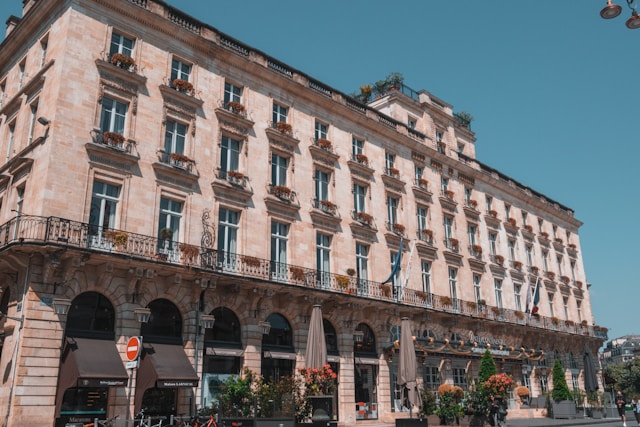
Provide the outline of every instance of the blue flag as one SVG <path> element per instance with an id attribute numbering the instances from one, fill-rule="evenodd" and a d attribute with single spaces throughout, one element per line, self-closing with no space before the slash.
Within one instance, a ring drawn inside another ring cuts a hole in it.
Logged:
<path id="1" fill-rule="evenodd" d="M 389 277 L 384 281 L 380 283 L 383 284 L 388 283 L 393 281 L 393 279 L 401 267 L 402 250 L 403 244 L 403 238 L 401 237 L 398 251 L 392 267 L 392 270 Z"/>

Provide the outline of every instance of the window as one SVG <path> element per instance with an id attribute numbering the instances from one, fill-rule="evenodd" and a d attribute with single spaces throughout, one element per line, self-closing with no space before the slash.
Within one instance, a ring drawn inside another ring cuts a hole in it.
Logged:
<path id="1" fill-rule="evenodd" d="M 492 205 L 493 201 L 493 199 L 492 197 L 487 195 L 485 198 L 486 203 L 487 213 L 490 213 L 493 209 Z"/>
<path id="2" fill-rule="evenodd" d="M 221 143 L 221 148 L 220 169 L 223 173 L 223 178 L 226 178 L 227 172 L 234 171 L 238 171 L 239 165 L 240 154 L 242 143 L 234 139 L 224 136 L 223 135 Z"/>
<path id="3" fill-rule="evenodd" d="M 509 260 L 513 262 L 514 260 L 515 262 L 515 249 L 516 241 L 512 239 L 509 239 L 508 242 L 508 248 Z"/>
<path id="4" fill-rule="evenodd" d="M 421 166 L 415 165 L 414 168 L 414 177 L 416 185 L 419 185 L 419 180 L 423 178 L 424 172 L 424 168 Z"/>
<path id="5" fill-rule="evenodd" d="M 180 241 L 179 236 L 181 219 L 182 217 L 183 203 L 178 201 L 162 197 L 160 201 L 160 214 L 158 228 L 158 234 L 161 238 L 161 230 L 166 229 L 172 230 L 172 235 L 171 240 L 175 242 Z"/>
<path id="6" fill-rule="evenodd" d="M 389 196 L 387 198 L 388 220 L 390 226 L 391 226 L 398 223 L 398 212 L 399 199 Z"/>
<path id="7" fill-rule="evenodd" d="M 107 97 L 103 97 L 102 102 L 101 120 L 100 129 L 104 132 L 113 132 L 124 136 L 125 128 L 125 121 L 128 108 L 128 105 L 122 102 Z"/>
<path id="8" fill-rule="evenodd" d="M 393 154 L 386 152 L 385 155 L 385 166 L 388 173 L 390 173 L 390 169 L 394 168 L 395 164 L 396 156 Z"/>
<path id="9" fill-rule="evenodd" d="M 352 138 L 352 151 L 353 159 L 357 159 L 356 158 L 358 154 L 363 154 L 364 140 L 362 140 L 354 136 Z"/>
<path id="10" fill-rule="evenodd" d="M 24 59 L 19 65 L 18 85 L 18 91 L 21 90 L 24 82 L 25 72 L 26 61 Z"/>
<path id="11" fill-rule="evenodd" d="M 274 186 L 287 186 L 287 180 L 288 158 L 281 156 L 277 154 L 272 154 L 271 179 L 271 184 Z"/>
<path id="12" fill-rule="evenodd" d="M 472 198 L 472 188 L 466 187 L 464 189 L 464 195 L 465 205 L 469 206 L 470 202 L 470 201 Z"/>
<path id="13" fill-rule="evenodd" d="M 4 82 L 0 83 L 0 107 L 4 106 L 4 103 L 6 95 L 6 83 L 3 81 Z"/>
<path id="14" fill-rule="evenodd" d="M 444 216 L 443 219 L 443 224 L 445 235 L 445 240 L 447 247 L 450 247 L 450 239 L 453 238 L 453 218 L 448 216 Z"/>
<path id="15" fill-rule="evenodd" d="M 563 260 L 562 256 L 558 255 L 556 258 L 557 265 L 558 271 L 558 273 L 561 277 L 563 274 L 563 270 L 562 266 Z"/>
<path id="16" fill-rule="evenodd" d="M 436 130 L 435 135 L 436 142 L 442 142 L 443 140 L 443 132 L 439 130 Z"/>
<path id="17" fill-rule="evenodd" d="M 287 280 L 288 269 L 287 262 L 287 248 L 289 225 L 274 221 L 271 221 L 271 251 L 270 256 L 272 277 L 276 280 Z"/>
<path id="18" fill-rule="evenodd" d="M 317 142 L 320 139 L 328 139 L 328 126 L 325 124 L 316 121 L 315 124 L 315 138 Z"/>
<path id="19" fill-rule="evenodd" d="M 315 170 L 315 196 L 318 201 L 325 201 L 329 200 L 329 186 L 330 174 L 326 172 L 319 170 Z"/>
<path id="20" fill-rule="evenodd" d="M 442 195 L 445 195 L 448 190 L 449 180 L 449 179 L 445 177 L 441 177 L 441 191 Z"/>
<path id="21" fill-rule="evenodd" d="M 11 157 L 13 153 L 13 146 L 15 138 L 15 132 L 16 124 L 15 120 L 9 124 L 8 129 L 8 137 L 7 146 L 6 161 L 8 161 Z"/>
<path id="22" fill-rule="evenodd" d="M 530 267 L 533 265 L 533 246 L 531 245 L 527 245 L 525 246 L 526 258 L 527 266 Z"/>
<path id="23" fill-rule="evenodd" d="M 464 367 L 455 367 L 455 365 L 452 369 L 452 373 L 454 382 L 454 386 L 456 386 L 460 387 L 464 390 L 468 389 L 467 388 L 467 380 L 466 371 Z"/>
<path id="24" fill-rule="evenodd" d="M 553 225 L 552 228 L 553 237 L 554 239 L 557 238 L 557 233 L 558 229 L 557 225 Z"/>
<path id="25" fill-rule="evenodd" d="M 458 270 L 450 266 L 448 270 L 449 284 L 449 288 L 450 294 L 452 301 L 452 307 L 455 311 L 458 307 L 459 303 L 457 293 L 457 276 Z"/>
<path id="26" fill-rule="evenodd" d="M 37 115 L 38 105 L 37 101 L 33 102 L 30 106 L 29 125 L 27 144 L 28 145 L 30 145 L 33 141 L 34 132 L 37 119 Z"/>
<path id="27" fill-rule="evenodd" d="M 574 260 L 571 260 L 570 265 L 571 272 L 572 278 L 572 279 L 575 283 L 576 279 L 575 271 L 576 269 L 576 264 Z"/>
<path id="28" fill-rule="evenodd" d="M 554 305 L 554 293 L 550 293 L 552 292 L 548 293 L 548 300 L 549 304 L 550 316 L 553 317 L 555 316 Z"/>
<path id="29" fill-rule="evenodd" d="M 368 294 L 368 286 L 367 282 L 368 278 L 368 260 L 369 246 L 361 243 L 356 243 L 356 272 L 358 280 L 358 295 L 364 295 Z"/>
<path id="30" fill-rule="evenodd" d="M 99 181 L 94 181 L 93 186 L 89 217 L 89 234 L 101 236 L 104 230 L 115 228 L 116 222 L 117 207 L 119 199 L 120 187 L 115 185 Z"/>
<path id="31" fill-rule="evenodd" d="M 510 217 L 511 210 L 511 206 L 507 204 L 505 204 L 505 215 L 506 219 L 509 219 Z"/>
<path id="32" fill-rule="evenodd" d="M 479 274 L 473 274 L 473 275 L 472 279 L 473 283 L 475 302 L 478 303 L 481 299 L 482 301 L 481 286 L 481 275 Z"/>
<path id="33" fill-rule="evenodd" d="M 287 123 L 288 115 L 288 107 L 286 107 L 276 103 L 274 103 L 273 106 L 273 112 L 272 117 L 274 126 L 279 122 Z"/>
<path id="34" fill-rule="evenodd" d="M 564 315 L 565 319 L 569 320 L 570 319 L 569 314 L 568 299 L 567 297 L 563 297 L 563 305 Z"/>
<path id="35" fill-rule="evenodd" d="M 367 190 L 365 186 L 357 184 L 353 184 L 354 204 L 354 209 L 355 213 L 366 212 L 366 208 L 365 203 Z"/>
<path id="36" fill-rule="evenodd" d="M 189 81 L 190 79 L 191 70 L 192 66 L 179 60 L 174 58 L 172 61 L 171 77 L 170 80 L 172 82 L 177 79 L 186 80 L 184 81 Z"/>
<path id="37" fill-rule="evenodd" d="M 224 97 L 224 106 L 227 107 L 230 102 L 240 103 L 241 105 L 242 101 L 243 88 L 234 85 L 230 83 L 226 82 L 225 84 Z"/>
<path id="38" fill-rule="evenodd" d="M 320 233 L 316 233 L 316 267 L 318 271 L 318 280 L 322 288 L 326 288 L 331 284 L 330 269 L 330 254 L 331 236 Z"/>
<path id="39" fill-rule="evenodd" d="M 221 207 L 219 211 L 218 238 L 218 243 L 217 248 L 219 252 L 219 259 L 222 264 L 222 268 L 227 271 L 237 271 L 237 265 L 236 256 L 237 250 L 239 221 L 240 213 Z"/>
<path id="40" fill-rule="evenodd" d="M 489 243 L 490 254 L 492 255 L 496 255 L 497 234 L 493 232 L 488 233 Z"/>
<path id="41" fill-rule="evenodd" d="M 578 320 L 580 322 L 582 322 L 583 318 L 582 320 L 581 302 L 582 301 L 576 301 L 577 308 Z"/>
<path id="42" fill-rule="evenodd" d="M 430 299 L 431 289 L 431 262 L 427 261 L 421 261 L 422 288 L 423 292 L 427 293 L 427 298 Z"/>
<path id="43" fill-rule="evenodd" d="M 522 221 L 523 226 L 525 226 L 527 224 L 527 220 L 528 214 L 526 211 L 521 211 Z"/>
<path id="44" fill-rule="evenodd" d="M 164 147 L 165 153 L 169 153 L 184 154 L 186 136 L 187 132 L 187 125 L 171 120 L 167 120 L 165 127 L 165 140 Z"/>
<path id="45" fill-rule="evenodd" d="M 424 388 L 426 391 L 436 392 L 441 383 L 439 369 L 437 366 L 424 366 L 423 374 Z"/>
<path id="46" fill-rule="evenodd" d="M 15 210 L 16 216 L 20 216 L 22 214 L 23 210 L 25 195 L 25 186 L 23 185 L 17 188 L 16 189 L 17 195 L 16 206 Z"/>
<path id="47" fill-rule="evenodd" d="M 502 290 L 502 280 L 498 278 L 494 279 L 494 288 L 496 301 L 496 305 L 499 309 L 503 309 Z"/>
<path id="48" fill-rule="evenodd" d="M 427 223 L 427 208 L 418 206 L 420 207 L 417 207 L 417 221 L 418 231 L 425 230 L 428 228 Z M 422 232 L 420 235 L 422 236 Z"/>
<path id="49" fill-rule="evenodd" d="M 40 66 L 41 68 L 45 65 L 48 47 L 48 36 L 43 37 L 40 42 L 41 53 Z"/>
<path id="50" fill-rule="evenodd" d="M 117 53 L 125 55 L 132 57 L 135 43 L 135 40 L 124 36 L 115 32 L 112 33 L 110 48 L 109 56 L 110 58 Z"/>
<path id="51" fill-rule="evenodd" d="M 410 117 L 408 117 L 407 126 L 410 129 L 415 129 L 417 124 L 417 119 Z"/>
<path id="52" fill-rule="evenodd" d="M 548 264 L 548 251 L 544 250 L 543 249 L 542 254 L 544 272 L 548 272 L 549 271 Z"/>
<path id="53" fill-rule="evenodd" d="M 514 283 L 514 294 L 515 306 L 515 310 L 519 311 L 523 311 L 522 308 L 521 292 L 522 288 L 522 284 L 518 283 Z"/>
<path id="54" fill-rule="evenodd" d="M 538 226 L 539 232 L 542 232 L 543 230 L 543 224 L 544 222 L 542 218 L 538 218 Z"/>
<path id="55" fill-rule="evenodd" d="M 477 227 L 474 225 L 468 225 L 468 233 L 469 243 L 470 247 L 473 247 L 476 243 L 476 239 Z"/>

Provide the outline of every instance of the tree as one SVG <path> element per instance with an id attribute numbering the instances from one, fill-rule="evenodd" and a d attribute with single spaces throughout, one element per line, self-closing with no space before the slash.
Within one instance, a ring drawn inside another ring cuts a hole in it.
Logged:
<path id="1" fill-rule="evenodd" d="M 478 374 L 479 378 L 479 384 L 482 384 L 490 378 L 491 376 L 496 374 L 496 367 L 495 362 L 489 350 L 490 349 L 486 349 L 481 360 Z"/>
<path id="2" fill-rule="evenodd" d="M 559 359 L 556 359 L 554 363 L 553 372 L 553 384 L 552 397 L 554 401 L 559 402 L 565 400 L 572 400 L 572 394 L 567 384 L 565 375 L 564 370 L 561 364 Z"/>

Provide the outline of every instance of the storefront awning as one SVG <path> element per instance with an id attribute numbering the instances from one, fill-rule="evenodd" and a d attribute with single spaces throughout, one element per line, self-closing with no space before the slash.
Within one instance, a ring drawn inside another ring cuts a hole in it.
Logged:
<path id="1" fill-rule="evenodd" d="M 211 356 L 220 356 L 237 357 L 241 357 L 245 354 L 243 349 L 227 348 L 222 348 L 206 347 L 206 355 Z"/>
<path id="2" fill-rule="evenodd" d="M 296 353 L 279 352 L 275 351 L 264 351 L 264 357 L 267 358 L 279 359 L 290 360 L 296 360 Z"/>
<path id="3" fill-rule="evenodd" d="M 59 414 L 64 394 L 66 390 L 72 387 L 99 387 L 126 386 L 128 381 L 128 375 L 124 367 L 122 359 L 117 349 L 114 341 L 83 338 L 67 338 L 62 353 L 56 400 L 56 414 Z"/>
<path id="4" fill-rule="evenodd" d="M 135 413 L 139 412 L 141 408 L 144 393 L 147 389 L 155 387 L 162 388 L 189 387 L 198 387 L 199 379 L 191 363 L 185 353 L 182 345 L 158 344 L 153 344 L 144 344 L 137 373 L 135 403 Z"/>

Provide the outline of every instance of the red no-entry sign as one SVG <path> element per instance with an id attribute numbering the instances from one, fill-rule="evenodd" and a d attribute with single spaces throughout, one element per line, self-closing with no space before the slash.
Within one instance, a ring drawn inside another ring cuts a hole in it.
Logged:
<path id="1" fill-rule="evenodd" d="M 140 353 L 141 347 L 141 342 L 140 337 L 135 336 L 128 339 L 126 350 L 126 356 L 129 361 L 136 361 Z"/>

